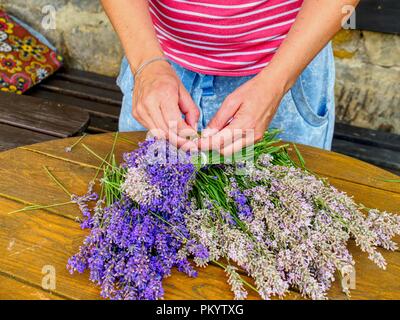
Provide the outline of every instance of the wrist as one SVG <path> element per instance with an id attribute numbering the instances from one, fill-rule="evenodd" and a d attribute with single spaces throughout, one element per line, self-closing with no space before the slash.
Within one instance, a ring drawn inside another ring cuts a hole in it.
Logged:
<path id="1" fill-rule="evenodd" d="M 140 55 L 136 54 L 130 54 L 128 53 L 126 54 L 132 73 L 135 73 L 138 68 L 146 62 L 158 57 L 163 57 L 164 53 L 160 50 L 144 50 Z"/>
<path id="2" fill-rule="evenodd" d="M 164 56 L 159 56 L 161 57 L 156 57 L 145 61 L 140 65 L 137 67 L 133 75 L 134 75 L 134 78 L 137 78 L 146 68 L 150 68 L 151 66 L 151 65 L 160 63 L 165 62 L 169 65 L 170 63 L 166 57 Z"/>
<path id="3" fill-rule="evenodd" d="M 277 91 L 282 93 L 282 95 L 286 94 L 292 87 L 296 81 L 299 76 L 295 74 L 290 70 L 277 66 L 271 63 L 258 74 L 258 76 L 264 84 L 268 84 L 269 88 L 272 84 Z"/>
<path id="4" fill-rule="evenodd" d="M 176 76 L 176 74 L 169 61 L 162 60 L 158 60 L 151 63 L 149 64 L 144 68 L 142 70 L 139 74 L 135 74 L 135 73 L 136 72 L 132 71 L 134 76 L 136 80 L 140 79 L 153 78 L 155 77 L 159 79 L 165 76 Z"/>

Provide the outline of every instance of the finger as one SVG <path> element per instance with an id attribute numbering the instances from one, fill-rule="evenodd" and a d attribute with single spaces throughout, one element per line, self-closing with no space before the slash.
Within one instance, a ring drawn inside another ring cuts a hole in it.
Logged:
<path id="1" fill-rule="evenodd" d="M 182 118 L 181 112 L 178 106 L 178 99 L 174 100 L 169 100 L 164 102 L 161 106 L 161 113 L 168 128 L 167 133 L 167 137 L 170 143 L 175 146 L 180 148 L 185 151 L 194 150 L 198 150 L 197 144 L 185 137 L 190 137 L 197 136 L 197 133 L 189 126 L 185 122 Z"/>
<path id="2" fill-rule="evenodd" d="M 133 99 L 133 104 L 136 105 L 136 110 L 133 111 L 134 117 L 146 127 L 150 131 L 152 135 L 158 138 L 167 139 L 167 127 L 162 116 L 160 116 L 160 98 L 155 94 L 150 92 L 150 93 L 145 94 L 143 90 L 138 90 L 138 92 L 134 92 Z M 140 87 L 135 87 L 135 89 Z"/>
<path id="3" fill-rule="evenodd" d="M 191 127 L 197 132 L 198 127 L 198 123 L 200 115 L 200 112 L 189 93 L 187 91 L 185 87 L 181 83 L 179 91 L 179 102 L 178 102 L 180 109 L 185 116 L 186 121 L 189 125 Z"/>
<path id="4" fill-rule="evenodd" d="M 161 106 L 161 112 L 169 130 L 168 135 L 173 134 L 178 135 L 184 138 L 189 137 L 193 137 L 197 136 L 197 132 L 191 127 L 183 120 L 181 111 L 178 105 L 178 100 L 174 101 L 165 101 Z"/>
<path id="5" fill-rule="evenodd" d="M 247 116 L 245 116 L 238 111 L 232 121 L 224 128 L 218 132 L 211 136 L 207 137 L 202 136 L 202 139 L 199 140 L 199 148 L 203 150 L 211 150 L 209 149 L 218 150 L 222 150 L 226 146 L 232 143 L 240 138 L 244 136 L 245 132 L 249 126 L 246 122 L 247 122 Z"/>
<path id="6" fill-rule="evenodd" d="M 254 139 L 254 134 L 248 134 L 243 137 L 236 140 L 232 143 L 226 146 L 222 149 L 220 153 L 224 156 L 226 157 L 234 155 L 239 152 L 243 150 L 246 147 L 254 144 L 255 140 Z"/>
<path id="7" fill-rule="evenodd" d="M 132 99 L 132 115 L 134 119 L 135 119 L 142 125 L 146 128 L 150 130 L 154 128 L 154 124 L 151 120 L 144 107 L 142 102 L 141 102 L 143 97 L 140 91 L 136 92 L 137 88 L 135 85 L 135 90 Z"/>
<path id="8" fill-rule="evenodd" d="M 163 98 L 156 92 L 152 91 L 141 97 L 142 103 L 145 107 L 144 108 L 154 127 L 152 128 L 163 132 L 164 138 L 168 137 L 168 127 L 162 114 L 161 109 L 161 105 Z M 171 94 L 166 93 L 170 96 Z M 173 91 L 172 94 L 173 96 Z"/>
<path id="9" fill-rule="evenodd" d="M 161 130 L 158 127 L 150 115 L 147 111 L 147 107 L 146 109 L 142 104 L 139 104 L 133 108 L 132 114 L 135 119 L 151 132 L 151 133 L 154 137 L 166 139 L 166 134 Z"/>
<path id="10" fill-rule="evenodd" d="M 207 138 L 202 138 L 199 142 L 199 146 L 201 150 L 215 150 L 219 152 L 226 146 L 231 144 L 238 139 L 242 138 L 243 134 L 243 129 L 229 125 L 214 135 Z"/>
<path id="11" fill-rule="evenodd" d="M 206 129 L 202 132 L 202 136 L 207 137 L 215 134 L 229 124 L 235 114 L 241 106 L 241 102 L 234 96 L 230 94 L 223 102 L 221 106 L 215 115 L 211 120 Z"/>
<path id="12" fill-rule="evenodd" d="M 163 132 L 165 137 L 166 138 L 168 134 L 168 128 L 165 122 L 161 111 L 160 106 L 158 106 L 152 105 L 154 106 L 149 106 L 146 108 L 148 114 L 155 126 L 154 130 L 155 129 L 157 129 Z"/>
<path id="13" fill-rule="evenodd" d="M 170 99 L 162 103 L 160 110 L 168 129 L 167 132 L 167 136 L 170 143 L 177 147 L 181 148 L 185 151 L 198 149 L 197 144 L 185 138 L 190 137 L 194 135 L 194 130 L 186 124 L 182 118 L 182 114 L 179 108 L 178 103 L 178 98 L 176 99 Z"/>
<path id="14" fill-rule="evenodd" d="M 179 148 L 183 151 L 198 151 L 198 148 L 197 143 L 196 143 L 192 141 L 178 136 L 179 135 L 174 134 L 170 134 L 168 137 L 169 142 L 173 145 Z"/>

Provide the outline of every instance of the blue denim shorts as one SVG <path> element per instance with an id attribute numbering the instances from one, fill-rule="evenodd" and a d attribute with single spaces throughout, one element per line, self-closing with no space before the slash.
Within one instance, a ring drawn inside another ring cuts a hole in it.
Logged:
<path id="1" fill-rule="evenodd" d="M 282 130 L 281 138 L 288 141 L 304 144 L 330 150 L 332 142 L 335 118 L 334 88 L 335 76 L 334 60 L 331 43 L 320 52 L 303 72 L 289 92 L 285 95 L 269 128 L 278 128 Z M 226 97 L 238 87 L 254 76 L 234 77 L 206 75 L 188 70 L 177 64 L 171 63 L 177 74 L 199 108 L 200 112 L 199 129 L 204 129 L 216 112 Z M 119 122 L 119 131 L 132 131 L 145 130 L 142 125 L 135 120 L 132 115 L 132 93 L 134 85 L 134 79 L 126 58 L 122 60 L 121 70 L 117 82 L 123 93 L 123 102 Z"/>

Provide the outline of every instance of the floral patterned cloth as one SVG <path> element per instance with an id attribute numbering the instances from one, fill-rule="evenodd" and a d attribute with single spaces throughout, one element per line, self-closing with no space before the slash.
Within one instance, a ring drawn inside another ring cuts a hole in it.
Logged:
<path id="1" fill-rule="evenodd" d="M 3 91 L 21 94 L 53 73 L 62 66 L 62 57 L 42 42 L 25 28 L 4 12 L 0 10 L 0 90 Z"/>

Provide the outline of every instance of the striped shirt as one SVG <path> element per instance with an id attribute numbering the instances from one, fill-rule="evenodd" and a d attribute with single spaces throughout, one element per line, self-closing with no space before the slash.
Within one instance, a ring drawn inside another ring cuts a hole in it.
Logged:
<path id="1" fill-rule="evenodd" d="M 205 74 L 231 76 L 242 76 L 256 74 L 267 65 L 287 35 L 301 7 L 303 0 L 226 0 L 222 1 L 214 0 L 149 0 L 149 9 L 158 38 L 165 55 L 173 61 L 191 70 Z"/>

